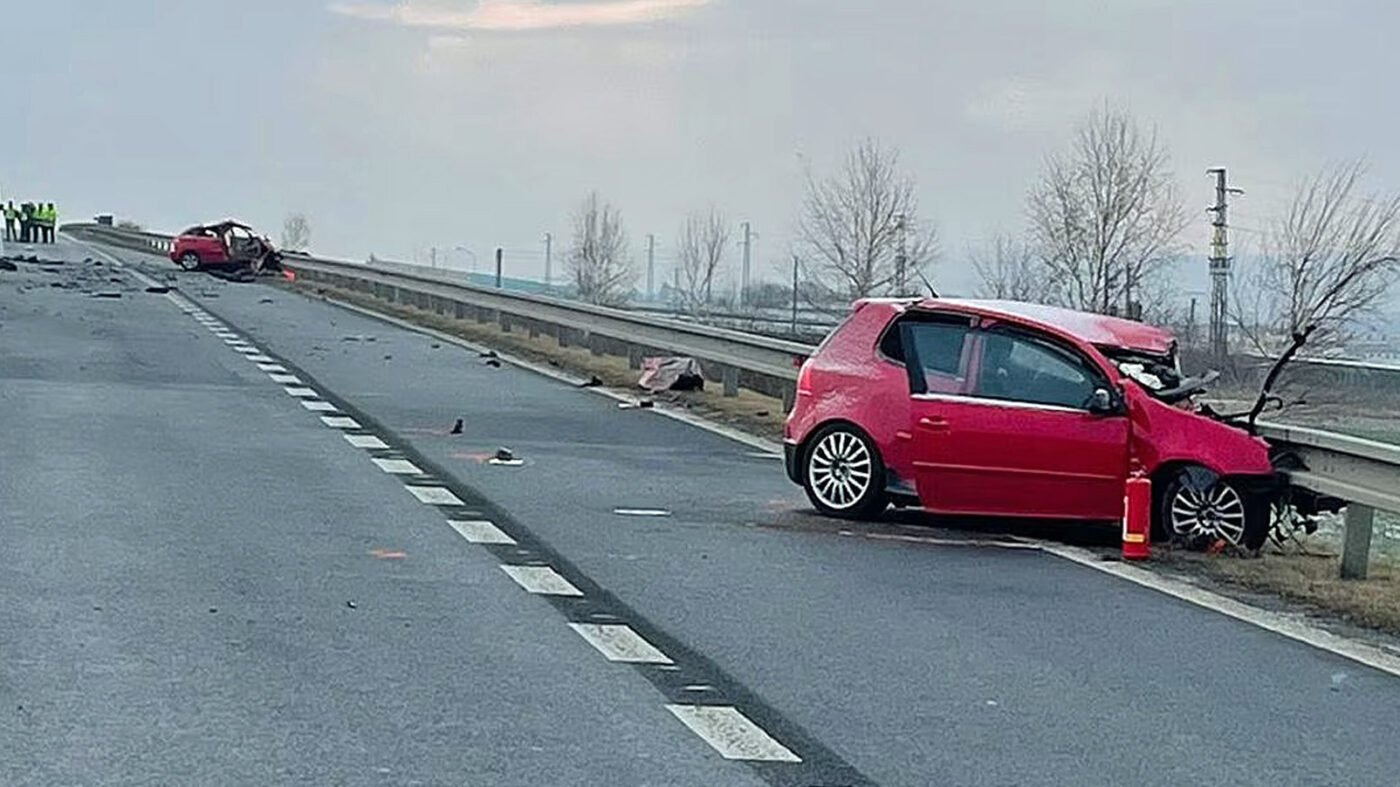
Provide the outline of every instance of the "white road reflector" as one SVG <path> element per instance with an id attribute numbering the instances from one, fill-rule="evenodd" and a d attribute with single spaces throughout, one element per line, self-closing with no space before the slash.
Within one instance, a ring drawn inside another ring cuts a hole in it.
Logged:
<path id="1" fill-rule="evenodd" d="M 729 706 L 679 705 L 669 704 L 665 707 L 683 723 L 725 758 L 735 760 L 801 762 L 801 758 L 774 739 L 735 708 Z"/>
<path id="2" fill-rule="evenodd" d="M 421 486 L 408 485 L 404 487 L 422 503 L 432 505 L 460 506 L 465 504 L 458 497 L 449 490 L 443 487 Z"/>
<path id="3" fill-rule="evenodd" d="M 288 370 L 282 365 L 274 363 L 259 363 L 258 366 L 259 370 L 266 372 L 287 373 Z"/>
<path id="4" fill-rule="evenodd" d="M 289 386 L 284 388 L 285 392 L 289 395 L 294 397 L 311 399 L 320 397 L 314 389 L 303 387 L 295 387 Z"/>
<path id="5" fill-rule="evenodd" d="M 673 664 L 671 659 L 627 625 L 607 625 L 571 623 L 567 624 L 610 661 L 617 662 L 655 664 Z"/>
<path id="6" fill-rule="evenodd" d="M 326 426 L 339 429 L 357 429 L 361 428 L 360 424 L 352 418 L 340 416 L 322 416 L 321 419 Z"/>
<path id="7" fill-rule="evenodd" d="M 535 566 L 501 565 L 502 570 L 524 589 L 532 594 L 580 597 L 584 594 L 549 566 Z"/>
<path id="8" fill-rule="evenodd" d="M 301 403 L 305 409 L 315 412 L 337 412 L 339 409 L 329 402 L 321 401 L 316 401 L 302 400 Z"/>
<path id="9" fill-rule="evenodd" d="M 460 521 L 456 520 L 449 520 L 448 524 L 470 543 L 481 544 L 515 545 L 516 541 L 489 521 L 481 520 Z"/>
<path id="10" fill-rule="evenodd" d="M 373 457 L 370 459 L 382 470 L 387 473 L 403 475 L 417 475 L 422 474 L 422 470 L 412 463 L 406 460 L 400 459 L 388 459 Z"/>
<path id="11" fill-rule="evenodd" d="M 250 361 L 261 364 L 266 363 L 274 363 L 275 359 L 263 354 L 256 354 L 254 355 L 245 355 L 245 358 Z"/>
<path id="12" fill-rule="evenodd" d="M 269 375 L 273 382 L 284 385 L 300 384 L 301 380 L 297 376 L 283 373 L 274 373 Z"/>
<path id="13" fill-rule="evenodd" d="M 373 435 L 344 435 L 344 437 L 353 447 L 364 449 L 387 449 L 389 446 L 377 436 Z"/>

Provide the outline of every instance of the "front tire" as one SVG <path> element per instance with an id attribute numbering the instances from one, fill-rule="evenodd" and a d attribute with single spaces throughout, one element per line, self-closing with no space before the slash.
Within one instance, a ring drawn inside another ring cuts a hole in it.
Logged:
<path id="1" fill-rule="evenodd" d="M 817 510 L 824 515 L 852 519 L 869 519 L 879 516 L 889 504 L 884 488 L 885 468 L 878 450 L 871 439 L 856 427 L 843 424 L 833 424 L 821 428 L 811 439 L 802 461 L 802 481 L 809 499 Z"/>
<path id="2" fill-rule="evenodd" d="M 183 270 L 190 271 L 196 271 L 201 265 L 201 261 L 198 255 L 194 252 L 185 252 L 179 259 L 178 264 Z"/>
<path id="3" fill-rule="evenodd" d="M 1159 504 L 1158 518 L 1160 528 L 1166 537 L 1189 548 L 1204 549 L 1218 542 L 1252 551 L 1258 550 L 1267 538 L 1270 525 L 1268 504 L 1252 498 L 1245 490 L 1202 466 L 1181 467 L 1168 477 Z"/>

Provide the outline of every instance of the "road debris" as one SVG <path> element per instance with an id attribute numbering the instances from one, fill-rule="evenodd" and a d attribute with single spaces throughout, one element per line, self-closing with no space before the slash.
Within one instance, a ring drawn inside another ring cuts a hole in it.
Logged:
<path id="1" fill-rule="evenodd" d="M 463 434 L 464 428 L 464 420 L 458 417 L 449 433 L 453 435 L 459 435 Z"/>
<path id="2" fill-rule="evenodd" d="M 516 457 L 510 449 L 502 447 L 497 449 L 494 455 L 488 460 L 488 464 L 500 466 L 520 466 L 524 464 L 523 460 Z"/>
<path id="3" fill-rule="evenodd" d="M 604 382 L 598 377 L 595 375 L 579 385 L 580 388 L 589 388 L 600 387 L 604 385 Z"/>
<path id="4" fill-rule="evenodd" d="M 489 367 L 496 368 L 501 368 L 502 365 L 500 360 L 493 358 L 485 361 L 485 365 Z"/>
<path id="5" fill-rule="evenodd" d="M 488 351 L 480 353 L 478 357 L 483 358 L 489 358 L 494 359 L 499 357 L 497 353 L 492 350 L 488 350 Z"/>
<path id="6" fill-rule="evenodd" d="M 618 404 L 618 408 L 623 410 L 638 409 L 653 409 L 655 405 L 653 401 L 648 399 L 632 402 L 622 402 Z"/>
<path id="7" fill-rule="evenodd" d="M 160 285 L 150 286 L 145 288 L 146 293 L 159 294 L 165 294 L 171 292 L 171 287 Z"/>
<path id="8" fill-rule="evenodd" d="M 0 259 L 0 270 L 15 272 L 19 269 L 16 264 L 8 259 Z"/>
<path id="9" fill-rule="evenodd" d="M 346 606 L 350 609 L 358 609 L 358 606 L 356 602 L 352 600 L 346 600 Z"/>
<path id="10" fill-rule="evenodd" d="M 97 292 L 93 293 L 92 297 L 98 298 L 115 299 L 119 299 L 123 297 L 121 292 L 104 291 L 102 292 Z"/>
<path id="11" fill-rule="evenodd" d="M 695 391 L 704 389 L 704 380 L 699 363 L 692 357 L 650 357 L 642 360 L 642 373 L 638 381 L 638 387 L 654 392 L 667 391 Z"/>

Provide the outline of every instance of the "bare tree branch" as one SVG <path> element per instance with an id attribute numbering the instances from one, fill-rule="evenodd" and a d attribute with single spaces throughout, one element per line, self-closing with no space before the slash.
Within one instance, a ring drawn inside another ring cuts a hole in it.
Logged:
<path id="1" fill-rule="evenodd" d="M 1154 282 L 1153 274 L 1167 264 L 1180 249 L 1178 239 L 1188 222 L 1169 168 L 1170 155 L 1153 131 L 1143 132 L 1126 112 L 1106 108 L 1094 111 L 1079 127 L 1070 150 L 1047 157 L 1040 180 L 1030 191 L 1027 201 L 1032 244 L 1049 277 L 1044 299 L 1074 308 L 1098 312 L 1131 311 L 1131 303 L 1145 301 L 1143 290 Z"/>
<path id="2" fill-rule="evenodd" d="M 818 286 L 832 298 L 853 299 L 885 294 L 910 294 L 921 290 L 919 273 L 934 261 L 937 239 L 932 229 L 920 227 L 914 181 L 898 171 L 898 150 L 882 148 L 875 140 L 866 140 L 849 154 L 839 174 L 820 181 L 808 173 L 806 193 L 798 227 L 798 246 Z"/>
<path id="3" fill-rule="evenodd" d="M 1304 179 L 1286 212 L 1272 223 L 1265 238 L 1263 256 L 1244 279 L 1251 297 L 1231 312 L 1236 323 L 1259 351 L 1269 353 L 1308 325 L 1317 326 L 1309 345 L 1325 348 L 1341 346 L 1350 340 L 1361 322 L 1375 310 L 1400 272 L 1400 194 L 1363 196 L 1357 187 L 1366 170 L 1363 162 L 1354 161 Z"/>
<path id="4" fill-rule="evenodd" d="M 297 251 L 305 251 L 309 246 L 311 235 L 311 227 L 309 221 L 305 215 L 299 212 L 288 215 L 284 221 L 281 239 L 281 245 L 283 249 Z"/>
<path id="5" fill-rule="evenodd" d="M 628 253 L 628 240 L 618 210 L 601 200 L 597 192 L 591 192 L 580 205 L 573 217 L 573 245 L 569 253 L 568 262 L 579 297 L 588 302 L 607 305 L 616 305 L 625 301 L 630 287 L 637 275 Z"/>
<path id="6" fill-rule="evenodd" d="M 698 313 L 708 308 L 713 301 L 713 288 L 717 274 L 722 265 L 730 237 L 730 231 L 727 220 L 712 205 L 706 213 L 694 213 L 688 216 L 680 231 L 678 249 L 680 271 L 679 286 L 682 308 L 692 313 Z"/>
<path id="7" fill-rule="evenodd" d="M 972 265 L 981 280 L 978 294 L 984 297 L 1022 301 L 1041 301 L 1046 289 L 1047 273 L 1030 248 L 1023 242 L 1009 234 L 999 233 L 993 239 L 988 249 L 971 252 L 970 257 Z"/>

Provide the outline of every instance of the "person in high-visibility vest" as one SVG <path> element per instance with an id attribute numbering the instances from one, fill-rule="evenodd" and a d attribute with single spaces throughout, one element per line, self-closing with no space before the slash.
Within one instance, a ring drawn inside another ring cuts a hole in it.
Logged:
<path id="1" fill-rule="evenodd" d="M 44 209 L 45 230 L 46 242 L 52 245 L 55 241 L 55 236 L 57 220 L 57 212 L 55 204 L 50 201 Z"/>
<path id="2" fill-rule="evenodd" d="M 26 202 L 21 205 L 20 215 L 21 242 L 27 244 L 33 242 L 34 220 L 34 204 Z"/>
<path id="3" fill-rule="evenodd" d="M 7 241 L 18 241 L 16 224 L 19 217 L 19 212 L 11 199 L 4 208 L 4 219 L 5 223 L 4 238 Z"/>

